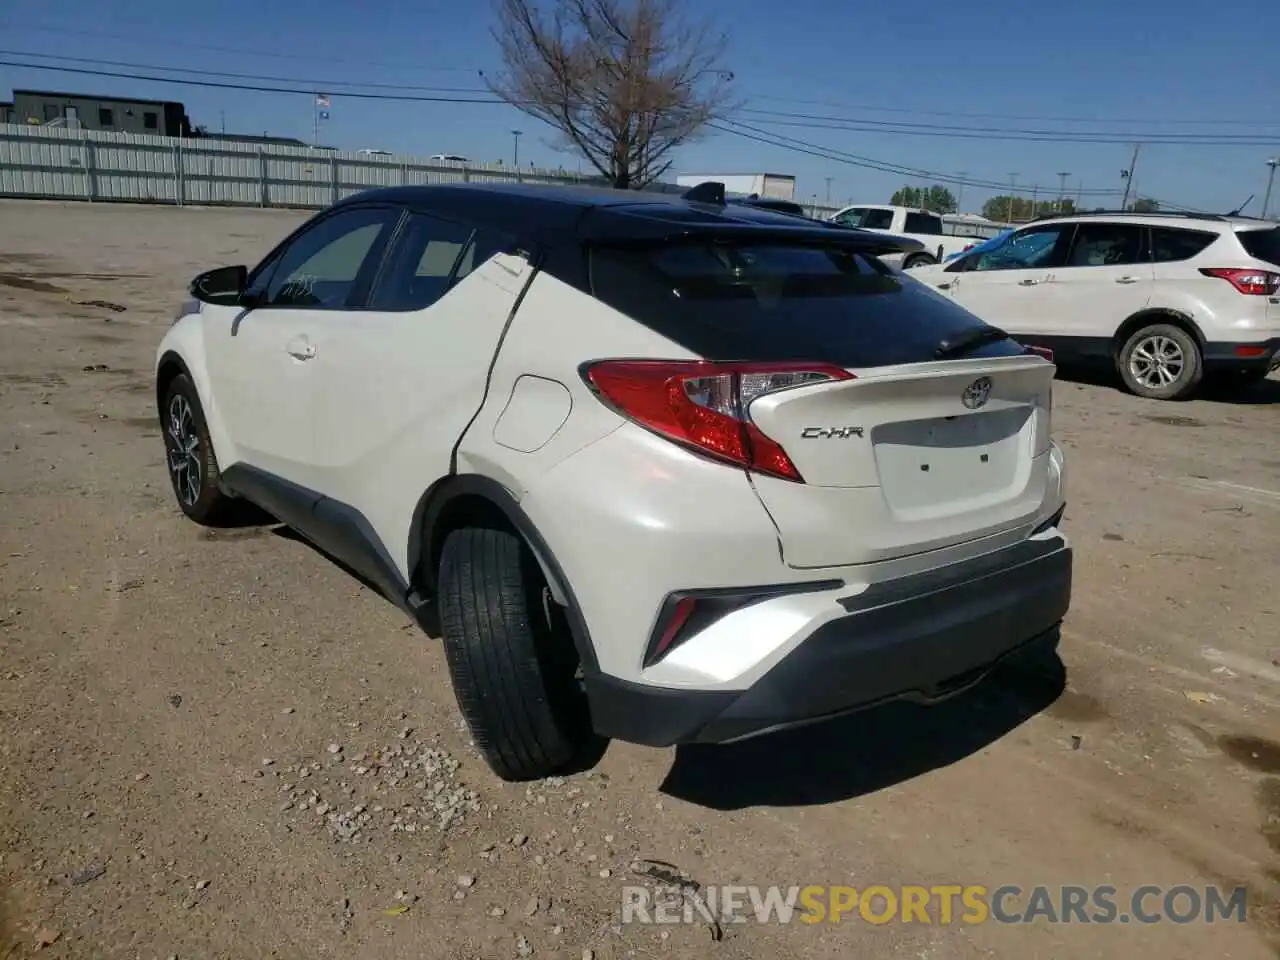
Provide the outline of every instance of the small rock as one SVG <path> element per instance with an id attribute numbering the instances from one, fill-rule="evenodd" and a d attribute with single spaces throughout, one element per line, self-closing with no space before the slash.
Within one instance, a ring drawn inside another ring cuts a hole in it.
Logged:
<path id="1" fill-rule="evenodd" d="M 180 707 L 183 701 L 183 697 L 179 694 L 172 694 L 167 699 L 171 706 L 175 708 Z"/>
<path id="2" fill-rule="evenodd" d="M 94 815 L 94 811 L 90 810 L 87 810 L 82 813 L 82 819 L 86 820 L 91 819 Z"/>
<path id="3" fill-rule="evenodd" d="M 512 837 L 511 842 L 513 846 L 520 847 L 527 843 L 528 839 L 527 835 L 522 834 L 518 834 Z"/>
<path id="4" fill-rule="evenodd" d="M 149 778 L 149 774 L 145 772 L 141 772 L 136 774 L 134 778 L 135 782 L 142 782 Z"/>
<path id="5" fill-rule="evenodd" d="M 291 707 L 287 707 L 281 710 L 282 715 L 289 715 L 295 713 L 295 708 Z"/>
<path id="6" fill-rule="evenodd" d="M 195 888 L 198 891 L 202 891 L 210 885 L 210 881 L 206 879 L 202 879 L 196 883 Z"/>
<path id="7" fill-rule="evenodd" d="M 453 895 L 454 901 L 461 901 L 465 899 L 466 893 L 462 890 L 456 890 Z"/>
<path id="8" fill-rule="evenodd" d="M 599 871 L 599 877 L 603 879 L 608 879 L 611 875 L 611 869 L 606 868 Z"/>
<path id="9" fill-rule="evenodd" d="M 456 886 L 463 888 L 469 888 L 474 886 L 476 882 L 474 875 L 468 874 L 461 874 L 456 879 Z"/>
<path id="10" fill-rule="evenodd" d="M 534 952 L 526 937 L 519 935 L 516 939 L 516 951 L 518 956 L 523 957 L 528 957 Z"/>
<path id="11" fill-rule="evenodd" d="M 104 875 L 106 871 L 105 867 L 98 865 L 93 865 L 78 873 L 73 875 L 69 878 L 72 885 L 77 886 L 83 885 L 99 878 Z"/>
<path id="12" fill-rule="evenodd" d="M 604 837 L 604 841 L 607 843 L 613 843 L 615 838 L 613 834 L 606 834 Z"/>
<path id="13" fill-rule="evenodd" d="M 595 955 L 593 950 L 587 948 L 583 948 L 581 955 L 581 960 L 594 960 Z"/>
<path id="14" fill-rule="evenodd" d="M 534 856 L 535 863 L 540 866 L 545 865 L 546 860 L 544 856 L 540 854 Z"/>
<path id="15" fill-rule="evenodd" d="M 264 767 L 269 767 L 274 765 L 275 760 L 271 758 L 263 758 L 260 764 Z"/>
<path id="16" fill-rule="evenodd" d="M 342 751 L 342 746 L 337 743 L 330 743 L 327 748 L 328 753 L 332 755 L 336 755 Z"/>
<path id="17" fill-rule="evenodd" d="M 523 912 L 526 917 L 534 917 L 542 908 L 542 902 L 539 897 L 535 896 L 530 898 L 524 908 Z"/>
<path id="18" fill-rule="evenodd" d="M 505 909 L 499 906 L 493 906 L 488 912 L 489 917 L 500 918 L 505 915 Z"/>

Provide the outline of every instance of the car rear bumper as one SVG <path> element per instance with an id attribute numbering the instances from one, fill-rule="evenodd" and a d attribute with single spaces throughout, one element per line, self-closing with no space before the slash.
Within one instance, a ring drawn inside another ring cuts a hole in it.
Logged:
<path id="1" fill-rule="evenodd" d="M 1205 345 L 1204 356 L 1206 371 L 1226 371 L 1235 370 L 1242 371 L 1269 370 L 1280 366 L 1280 336 L 1271 339 L 1248 342 L 1209 342 Z"/>
<path id="2" fill-rule="evenodd" d="M 1072 550 L 1060 535 L 1029 540 L 964 563 L 876 585 L 839 601 L 843 615 L 827 620 L 746 690 L 704 690 L 639 684 L 600 674 L 586 678 L 594 727 L 603 736 L 655 746 L 724 742 L 827 718 L 895 699 L 937 700 L 975 684 L 999 661 L 1053 632 L 1068 611 L 1072 580 Z"/>

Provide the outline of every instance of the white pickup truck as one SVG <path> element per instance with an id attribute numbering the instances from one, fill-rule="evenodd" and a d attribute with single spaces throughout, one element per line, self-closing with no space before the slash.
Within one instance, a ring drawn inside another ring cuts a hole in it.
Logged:
<path id="1" fill-rule="evenodd" d="M 902 236 L 922 242 L 924 250 L 900 255 L 902 268 L 906 269 L 943 262 L 951 254 L 961 252 L 983 242 L 983 238 L 954 236 L 944 233 L 942 216 L 926 210 L 889 205 L 875 205 L 859 204 L 843 208 L 831 217 L 831 221 L 843 226 Z M 881 257 L 890 263 L 896 257 Z"/>

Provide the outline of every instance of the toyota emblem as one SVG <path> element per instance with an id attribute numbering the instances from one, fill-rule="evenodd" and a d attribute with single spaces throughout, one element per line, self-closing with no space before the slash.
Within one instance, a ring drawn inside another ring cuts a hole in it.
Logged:
<path id="1" fill-rule="evenodd" d="M 962 395 L 962 404 L 969 409 L 979 409 L 987 404 L 992 390 L 992 381 L 987 377 L 981 377 L 967 386 Z"/>

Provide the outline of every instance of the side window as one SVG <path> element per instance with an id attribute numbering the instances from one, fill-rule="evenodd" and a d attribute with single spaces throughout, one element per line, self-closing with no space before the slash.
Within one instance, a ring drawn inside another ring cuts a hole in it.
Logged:
<path id="1" fill-rule="evenodd" d="M 1154 227 L 1152 231 L 1153 254 L 1155 262 L 1173 262 L 1186 260 L 1197 255 L 1217 239 L 1218 235 L 1212 232 L 1160 227 Z"/>
<path id="2" fill-rule="evenodd" d="M 979 255 L 972 269 L 979 271 L 1044 268 L 1060 262 L 1059 252 L 1070 237 L 1074 225 L 1066 224 L 1031 229 L 1010 235 L 1004 243 Z"/>
<path id="3" fill-rule="evenodd" d="M 411 311 L 423 309 L 438 300 L 450 287 L 456 269 L 473 232 L 463 225 L 422 214 L 413 214 L 397 242 L 382 277 L 378 281 L 370 303 L 372 309 L 390 311 Z"/>
<path id="4" fill-rule="evenodd" d="M 925 213 L 907 213 L 905 218 L 904 233 L 909 234 L 942 235 L 942 222 L 938 217 Z"/>
<path id="5" fill-rule="evenodd" d="M 853 208 L 842 212 L 835 217 L 834 221 L 844 226 L 855 227 L 861 227 L 863 219 L 867 212 L 865 208 Z"/>
<path id="6" fill-rule="evenodd" d="M 861 225 L 867 229 L 891 229 L 893 220 L 893 211 L 881 209 L 869 209 L 866 212 Z"/>
<path id="7" fill-rule="evenodd" d="M 1081 223 L 1078 228 L 1070 256 L 1065 266 L 1073 267 L 1126 265 L 1138 263 L 1146 259 L 1143 252 L 1145 227 L 1129 224 Z"/>
<path id="8" fill-rule="evenodd" d="M 303 307 L 317 309 L 341 309 L 352 301 L 363 267 L 381 254 L 390 227 L 399 216 L 398 211 L 384 208 L 361 208 L 337 213 L 324 219 L 294 239 L 285 251 L 267 286 L 264 307 Z"/>
<path id="9" fill-rule="evenodd" d="M 512 252 L 515 247 L 515 240 L 484 229 L 474 233 L 460 259 L 454 278 L 455 284 L 500 252 Z"/>

